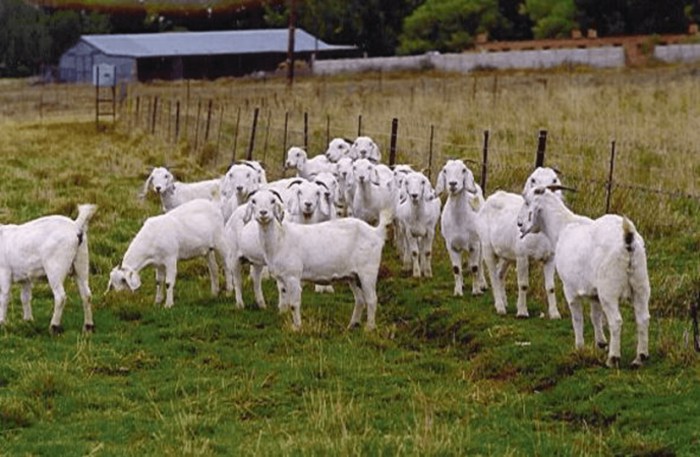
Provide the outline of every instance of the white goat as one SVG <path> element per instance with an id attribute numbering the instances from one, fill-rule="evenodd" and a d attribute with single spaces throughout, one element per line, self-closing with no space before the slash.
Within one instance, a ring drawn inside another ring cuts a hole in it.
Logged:
<path id="1" fill-rule="evenodd" d="M 548 314 L 550 319 L 557 319 L 561 317 L 556 305 L 554 248 L 545 235 L 532 233 L 522 238 L 517 226 L 517 217 L 524 200 L 521 195 L 499 191 L 487 198 L 479 214 L 479 233 L 482 245 L 482 254 L 489 273 L 496 311 L 500 314 L 505 314 L 507 303 L 505 287 L 505 275 L 512 262 L 516 263 L 518 291 L 517 317 L 525 318 L 529 316 L 527 305 L 527 294 L 529 287 L 529 261 L 533 260 L 543 262 L 544 279 L 548 305 Z M 554 169 L 538 167 L 528 178 L 523 193 L 534 187 L 562 184 Z M 560 196 L 562 192 L 556 192 Z"/>
<path id="2" fill-rule="evenodd" d="M 293 224 L 284 219 L 284 205 L 278 195 L 264 189 L 251 196 L 248 217 L 254 216 L 258 224 L 260 241 L 270 273 L 278 282 L 282 294 L 281 309 L 291 307 L 293 315 L 293 327 L 298 330 L 301 325 L 301 281 L 326 282 L 343 279 L 348 281 L 355 298 L 355 306 L 349 327 L 359 325 L 364 306 L 367 307 L 367 329 L 374 329 L 377 303 L 376 284 L 387 227 L 391 220 L 390 212 L 382 212 L 379 227 L 373 227 L 355 218 L 343 218 L 312 225 Z"/>
<path id="3" fill-rule="evenodd" d="M 222 210 L 224 217 L 224 221 L 227 221 L 235 209 L 241 204 L 247 200 L 249 194 L 259 188 L 266 181 L 264 176 L 259 169 L 254 166 L 252 162 L 240 162 L 232 165 L 221 180 Z"/>
<path id="4" fill-rule="evenodd" d="M 353 172 L 355 184 L 352 206 L 352 212 L 353 216 L 371 224 L 376 223 L 382 211 L 388 209 L 394 212 L 398 201 L 398 192 L 395 186 L 393 173 L 389 167 L 381 164 L 375 164 L 365 158 L 356 160 L 353 166 Z"/>
<path id="5" fill-rule="evenodd" d="M 377 164 L 377 163 L 381 162 L 381 154 L 378 146 L 369 136 L 360 136 L 356 138 L 351 147 L 350 155 L 353 160 L 363 159 L 367 159 L 373 163 Z"/>
<path id="6" fill-rule="evenodd" d="M 224 224 L 220 208 L 216 203 L 203 199 L 196 199 L 181 205 L 165 214 L 148 218 L 130 244 L 120 265 L 111 271 L 107 291 L 112 287 L 118 291 L 127 288 L 134 292 L 142 285 L 139 273 L 145 266 L 154 265 L 156 274 L 156 291 L 155 302 L 159 304 L 163 300 L 162 287 L 164 281 L 166 288 L 165 308 L 173 307 L 174 301 L 173 293 L 177 272 L 177 261 L 197 257 L 207 256 L 213 296 L 219 293 L 218 265 L 216 259 L 217 252 L 226 263 L 227 247 L 223 234 Z"/>
<path id="7" fill-rule="evenodd" d="M 448 196 L 442 210 L 441 219 L 441 231 L 452 266 L 455 281 L 454 296 L 463 296 L 462 257 L 462 253 L 467 251 L 469 265 L 474 277 L 472 285 L 472 295 L 480 295 L 487 289 L 487 285 L 482 266 L 481 245 L 477 229 L 478 219 L 478 212 L 483 202 L 483 196 L 480 187 L 475 183 L 473 174 L 462 160 L 448 160 L 439 173 L 435 190 L 439 195 L 447 190 Z"/>
<path id="8" fill-rule="evenodd" d="M 354 180 L 353 167 L 354 161 L 349 157 L 343 157 L 336 163 L 336 167 L 334 171 L 338 184 L 338 203 L 340 215 L 345 216 L 352 216 L 352 204 L 354 196 Z"/>
<path id="9" fill-rule="evenodd" d="M 342 138 L 335 138 L 330 141 L 327 150 L 325 151 L 325 155 L 331 163 L 337 163 L 341 158 L 346 157 L 350 158 L 350 152 L 351 144 L 346 140 Z"/>
<path id="10" fill-rule="evenodd" d="M 297 179 L 290 184 L 290 188 L 292 192 L 291 196 L 285 201 L 286 207 L 290 214 L 290 221 L 302 224 L 311 224 L 331 219 L 334 216 L 335 210 L 331 196 L 325 195 L 328 190 L 325 184 L 320 184 L 315 181 L 311 181 L 303 179 Z"/>
<path id="11" fill-rule="evenodd" d="M 73 270 L 83 305 L 85 331 L 92 331 L 94 327 L 91 304 L 91 292 L 89 286 L 89 258 L 87 234 L 88 223 L 98 207 L 86 204 L 78 206 L 78 215 L 75 220 L 59 215 L 45 216 L 20 225 L 8 224 L 0 226 L 0 326 L 6 322 L 11 286 L 12 282 L 22 282 L 21 298 L 24 320 L 33 320 L 31 303 L 32 281 L 40 277 L 46 277 L 54 295 L 54 309 L 50 327 L 53 334 L 62 332 L 61 321 L 66 299 L 64 284 L 66 276 Z"/>
<path id="12" fill-rule="evenodd" d="M 633 366 L 640 366 L 648 356 L 648 329 L 650 316 L 648 306 L 650 290 L 644 241 L 630 220 L 617 215 L 606 215 L 594 220 L 574 214 L 551 190 L 559 190 L 560 186 L 531 188 L 524 196 L 525 203 L 522 207 L 518 217 L 518 224 L 522 235 L 542 231 L 555 247 L 556 270 L 563 284 L 564 293 L 570 309 L 575 336 L 575 345 L 578 349 L 584 345 L 582 301 L 586 297 L 591 299 L 591 315 L 596 343 L 602 348 L 607 344 L 603 329 L 603 313 L 608 324 L 610 335 L 607 366 L 614 367 L 619 365 L 622 318 L 619 309 L 619 299 L 629 298 L 633 304 L 637 329 L 637 348 Z"/>
<path id="13" fill-rule="evenodd" d="M 287 152 L 285 164 L 285 168 L 296 168 L 298 176 L 306 179 L 311 180 L 319 173 L 324 172 L 332 172 L 334 167 L 334 166 L 325 155 L 319 155 L 309 159 L 305 150 L 299 147 L 291 147 Z"/>
<path id="14" fill-rule="evenodd" d="M 404 239 L 398 241 L 406 243 L 403 250 L 403 260 L 404 268 L 412 266 L 413 277 L 432 277 L 432 247 L 437 223 L 440 216 L 441 203 L 434 191 L 430 182 L 426 176 L 416 171 L 405 175 L 402 184 L 406 199 L 399 203 L 396 215 L 397 223 Z"/>
<path id="15" fill-rule="evenodd" d="M 221 179 L 215 179 L 203 181 L 187 183 L 176 181 L 172 173 L 166 167 L 155 167 L 150 173 L 144 185 L 141 197 L 145 197 L 150 187 L 156 193 L 160 196 L 163 211 L 166 212 L 188 201 L 199 198 L 210 199 L 218 198 L 220 194 L 220 187 Z"/>

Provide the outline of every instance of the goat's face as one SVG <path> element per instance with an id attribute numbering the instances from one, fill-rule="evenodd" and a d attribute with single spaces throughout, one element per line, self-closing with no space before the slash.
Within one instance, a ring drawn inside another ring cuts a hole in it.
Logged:
<path id="1" fill-rule="evenodd" d="M 350 144 L 345 140 L 341 138 L 334 138 L 329 144 L 325 154 L 329 161 L 336 163 L 342 158 L 346 156 L 349 152 L 350 148 Z"/>
<path id="2" fill-rule="evenodd" d="M 446 190 L 451 194 L 457 194 L 465 190 L 471 193 L 477 193 L 477 191 L 473 175 L 470 169 L 466 166 L 462 160 L 448 160 L 438 176 L 438 183 L 436 187 L 437 192 L 441 193 Z"/>
<path id="3" fill-rule="evenodd" d="M 538 187 L 555 186 L 559 186 L 562 184 L 557 172 L 554 169 L 546 167 L 537 167 L 528 178 L 523 189 L 523 194 L 527 193 L 532 189 Z M 553 194 L 557 195 L 560 199 L 563 199 L 561 190 L 555 190 Z"/>
<path id="4" fill-rule="evenodd" d="M 318 207 L 322 197 L 322 187 L 315 183 L 306 181 L 296 186 L 298 210 L 304 217 L 309 218 L 314 214 Z"/>
<path id="5" fill-rule="evenodd" d="M 353 174 L 355 181 L 361 185 L 363 185 L 377 180 L 377 173 L 374 164 L 367 159 L 359 159 L 354 162 L 353 167 Z"/>
<path id="6" fill-rule="evenodd" d="M 351 155 L 358 159 L 367 159 L 375 163 L 380 162 L 380 156 L 379 149 L 375 142 L 370 137 L 364 136 L 359 136 L 352 145 L 352 150 Z"/>
<path id="7" fill-rule="evenodd" d="M 320 172 L 316 177 L 314 181 L 316 184 L 320 186 L 325 200 L 329 202 L 336 202 L 338 198 L 338 181 L 334 174 L 329 172 Z"/>
<path id="8" fill-rule="evenodd" d="M 248 211 L 251 211 L 256 220 L 260 225 L 265 226 L 269 224 L 275 218 L 281 222 L 284 216 L 284 205 L 280 196 L 275 192 L 266 190 L 262 190 L 257 192 L 250 198 L 249 203 Z"/>
<path id="9" fill-rule="evenodd" d="M 403 181 L 404 188 L 407 196 L 413 204 L 419 203 L 421 199 L 429 200 L 431 192 L 430 185 L 426 177 L 420 173 L 413 172 L 407 175 Z"/>
<path id="10" fill-rule="evenodd" d="M 307 159 L 307 153 L 302 149 L 298 147 L 291 147 L 287 153 L 287 157 L 285 163 L 285 168 L 298 168 L 304 164 Z"/>
<path id="11" fill-rule="evenodd" d="M 530 233 L 538 233 L 541 229 L 541 209 L 542 199 L 547 192 L 552 192 L 544 187 L 536 187 L 531 189 L 523 195 L 524 200 L 517 217 L 517 224 L 522 238 L 523 237 Z"/>
<path id="12" fill-rule="evenodd" d="M 335 169 L 335 175 L 339 181 L 347 183 L 351 183 L 353 179 L 353 161 L 348 157 L 342 157 L 337 163 Z"/>
<path id="13" fill-rule="evenodd" d="M 152 170 L 151 174 L 148 178 L 151 184 L 152 188 L 156 193 L 160 194 L 167 191 L 171 189 L 174 183 L 174 178 L 171 172 L 167 168 L 161 167 L 157 167 Z"/>
<path id="14" fill-rule="evenodd" d="M 224 197 L 229 198 L 236 194 L 239 201 L 244 201 L 250 193 L 259 187 L 259 173 L 254 169 L 246 165 L 236 164 L 229 169 L 224 177 L 222 185 L 222 193 Z"/>
<path id="15" fill-rule="evenodd" d="M 121 291 L 127 289 L 131 290 L 132 292 L 136 290 L 141 286 L 141 282 L 139 273 L 128 268 L 114 267 L 110 273 L 110 277 L 107 290 L 113 288 L 117 291 Z"/>

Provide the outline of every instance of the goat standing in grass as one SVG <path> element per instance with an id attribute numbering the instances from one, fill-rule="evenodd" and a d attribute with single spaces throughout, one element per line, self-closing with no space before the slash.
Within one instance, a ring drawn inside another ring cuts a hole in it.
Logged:
<path id="1" fill-rule="evenodd" d="M 155 167 L 150 173 L 144 185 L 143 191 L 140 196 L 144 199 L 150 187 L 159 195 L 164 213 L 184 203 L 198 198 L 209 199 L 219 198 L 221 179 L 216 179 L 186 183 L 177 181 L 171 172 L 166 167 Z"/>
<path id="2" fill-rule="evenodd" d="M 595 220 L 574 214 L 552 191 L 562 190 L 562 186 L 535 187 L 524 195 L 525 202 L 518 216 L 518 224 L 522 236 L 532 233 L 543 232 L 555 248 L 555 260 L 557 273 L 562 281 L 565 295 L 571 312 L 575 338 L 575 345 L 578 349 L 584 345 L 582 300 L 589 297 L 591 303 L 591 316 L 596 344 L 603 349 L 607 343 L 603 329 L 603 314 L 609 327 L 610 337 L 607 366 L 614 367 L 619 366 L 622 319 L 619 308 L 619 300 L 629 298 L 633 305 L 637 328 L 637 354 L 632 366 L 640 366 L 648 357 L 648 329 L 650 316 L 648 306 L 650 290 L 644 241 L 630 220 L 617 215 L 605 215 Z"/>

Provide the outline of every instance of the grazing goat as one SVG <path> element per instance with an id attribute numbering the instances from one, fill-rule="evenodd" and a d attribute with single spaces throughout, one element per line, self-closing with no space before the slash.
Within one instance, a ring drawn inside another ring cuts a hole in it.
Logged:
<path id="1" fill-rule="evenodd" d="M 356 138 L 351 147 L 350 156 L 353 160 L 366 159 L 375 164 L 381 163 L 381 154 L 378 146 L 369 136 L 360 136 Z"/>
<path id="2" fill-rule="evenodd" d="M 325 155 L 319 155 L 309 159 L 305 150 L 298 147 L 291 147 L 287 152 L 285 164 L 285 168 L 296 168 L 298 177 L 310 180 L 313 180 L 318 173 L 325 172 L 332 172 L 334 167 L 334 166 Z"/>
<path id="3" fill-rule="evenodd" d="M 399 239 L 399 243 L 405 243 L 402 250 L 404 270 L 412 267 L 412 277 L 432 277 L 432 247 L 437 223 L 440 216 L 441 203 L 434 191 L 430 182 L 426 176 L 416 171 L 405 175 L 402 185 L 405 196 L 403 201 L 399 203 L 396 214 L 397 224 L 404 239 Z"/>
<path id="4" fill-rule="evenodd" d="M 435 190 L 438 195 L 446 191 L 448 196 L 442 210 L 441 219 L 441 231 L 452 266 L 455 281 L 454 296 L 463 296 L 462 257 L 462 253 L 467 251 L 469 265 L 474 277 L 472 285 L 472 295 L 480 295 L 487 289 L 487 285 L 482 266 L 481 245 L 477 230 L 478 219 L 478 212 L 483 202 L 483 196 L 480 187 L 475 183 L 473 174 L 462 160 L 448 160 L 439 173 Z"/>
<path id="5" fill-rule="evenodd" d="M 149 185 L 160 197 L 163 211 L 167 212 L 180 205 L 188 201 L 199 198 L 210 199 L 219 198 L 221 179 L 215 179 L 203 181 L 187 183 L 176 181 L 173 175 L 167 168 L 161 167 L 155 167 L 150 173 L 144 185 L 141 197 L 144 198 L 149 190 Z"/>
<path id="6" fill-rule="evenodd" d="M 217 295 L 219 291 L 218 269 L 216 253 L 226 262 L 228 249 L 223 235 L 224 224 L 220 208 L 216 203 L 203 199 L 196 199 L 181 205 L 165 214 L 148 218 L 130 244 L 120 265 L 111 270 L 108 291 L 111 287 L 119 291 L 127 288 L 134 292 L 142 285 L 139 273 L 145 266 L 154 265 L 156 274 L 156 291 L 155 302 L 159 304 L 163 300 L 162 287 L 164 282 L 166 287 L 165 308 L 171 308 L 174 303 L 173 291 L 176 279 L 178 260 L 207 256 L 212 294 Z"/>
<path id="7" fill-rule="evenodd" d="M 603 313 L 609 327 L 610 339 L 607 362 L 608 367 L 619 366 L 622 319 L 619 308 L 619 300 L 629 298 L 633 305 L 637 329 L 637 348 L 633 366 L 640 366 L 648 357 L 648 329 L 650 316 L 648 305 L 650 290 L 644 242 L 630 219 L 616 215 L 605 215 L 595 220 L 577 215 L 567 208 L 551 190 L 561 190 L 562 186 L 534 187 L 524 195 L 524 203 L 518 216 L 518 225 L 523 236 L 541 231 L 555 247 L 555 258 L 556 270 L 563 284 L 564 293 L 571 312 L 576 348 L 584 346 L 582 299 L 587 298 L 591 299 L 591 316 L 596 344 L 602 348 L 607 344 L 603 329 Z"/>
<path id="8" fill-rule="evenodd" d="M 284 204 L 278 195 L 270 191 L 260 190 L 251 197 L 246 218 L 254 217 L 258 224 L 259 238 L 270 273 L 278 282 L 281 293 L 281 310 L 292 308 L 294 329 L 299 329 L 301 325 L 301 281 L 326 282 L 337 280 L 347 280 L 355 298 L 355 307 L 348 327 L 359 325 L 365 305 L 367 309 L 367 329 L 374 329 L 377 303 L 376 284 L 387 227 L 391 220 L 391 213 L 386 211 L 381 214 L 379 226 L 373 227 L 356 218 L 343 218 L 312 225 L 295 224 L 285 220 Z"/>
<path id="9" fill-rule="evenodd" d="M 91 292 L 89 286 L 89 258 L 87 234 L 88 223 L 98 207 L 94 205 L 78 205 L 78 215 L 75 220 L 59 215 L 46 216 L 18 225 L 10 224 L 0 225 L 0 326 L 6 323 L 11 284 L 15 282 L 22 282 L 21 298 L 24 320 L 33 320 L 31 303 L 32 281 L 40 277 L 46 277 L 54 295 L 54 310 L 49 329 L 54 333 L 62 332 L 61 321 L 66 299 L 64 284 L 66 276 L 73 270 L 83 305 L 85 331 L 92 331 L 94 327 L 91 304 Z"/>
<path id="10" fill-rule="evenodd" d="M 522 318 L 528 317 L 527 294 L 529 287 L 529 261 L 533 260 L 543 262 L 544 279 L 548 305 L 548 314 L 550 319 L 557 319 L 561 317 L 556 305 L 554 249 L 546 235 L 533 233 L 521 238 L 517 223 L 518 213 L 523 204 L 523 196 L 516 194 L 498 191 L 487 198 L 479 214 L 479 234 L 482 245 L 482 255 L 488 270 L 497 313 L 505 315 L 507 303 L 505 287 L 505 275 L 510 265 L 515 261 L 517 273 L 518 295 L 516 316 Z M 534 187 L 561 184 L 558 175 L 553 169 L 539 167 L 528 177 L 523 193 Z"/>

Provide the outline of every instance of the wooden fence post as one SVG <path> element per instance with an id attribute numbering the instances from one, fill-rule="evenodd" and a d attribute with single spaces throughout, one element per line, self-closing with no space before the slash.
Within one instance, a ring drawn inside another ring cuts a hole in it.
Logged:
<path id="1" fill-rule="evenodd" d="M 428 168 L 428 179 L 431 180 L 432 174 L 433 151 L 434 135 L 434 125 L 431 124 L 430 129 L 429 147 Z"/>
<path id="2" fill-rule="evenodd" d="M 611 197 L 613 185 L 613 180 L 614 166 L 616 150 L 616 144 L 615 140 L 612 140 L 611 145 L 611 153 L 609 167 L 609 172 L 608 179 L 606 185 L 606 215 L 610 210 Z"/>
<path id="3" fill-rule="evenodd" d="M 361 114 L 359 115 L 358 116 L 358 131 L 357 135 L 358 137 L 362 135 L 362 114 Z"/>
<path id="4" fill-rule="evenodd" d="M 547 130 L 543 129 L 539 131 L 538 144 L 537 150 L 536 157 L 535 167 L 542 167 L 544 164 L 545 155 L 547 138 Z"/>
<path id="5" fill-rule="evenodd" d="M 483 156 L 482 160 L 481 181 L 480 185 L 484 194 L 486 194 L 487 175 L 488 169 L 488 157 L 489 137 L 490 133 L 489 130 L 484 130 L 483 135 Z"/>
<path id="6" fill-rule="evenodd" d="M 257 106 L 254 111 L 253 122 L 251 130 L 251 134 L 247 156 L 247 160 L 253 160 L 253 154 L 257 124 L 259 113 L 259 109 Z"/>
<path id="7" fill-rule="evenodd" d="M 392 124 L 390 145 L 389 166 L 395 165 L 396 161 L 396 148 L 397 144 L 398 122 L 398 118 L 392 118 Z"/>
<path id="8" fill-rule="evenodd" d="M 283 136 L 283 141 L 282 162 L 283 172 L 284 174 L 284 169 L 286 162 L 287 142 L 288 136 L 288 129 L 289 113 L 287 110 L 285 113 L 284 127 Z"/>
<path id="9" fill-rule="evenodd" d="M 194 129 L 195 127 L 195 132 L 194 150 L 197 151 L 198 147 L 199 133 L 199 129 L 201 114 L 202 103 L 200 98 L 198 101 L 198 107 L 196 119 Z"/>
<path id="10" fill-rule="evenodd" d="M 207 114 L 207 118 L 205 130 L 204 143 L 208 142 L 209 137 L 211 120 L 212 114 L 212 105 L 213 101 L 210 99 L 208 102 Z"/>
<path id="11" fill-rule="evenodd" d="M 176 103 L 176 109 L 175 130 L 175 143 L 177 143 L 179 139 L 180 129 L 180 102 L 179 99 Z"/>

